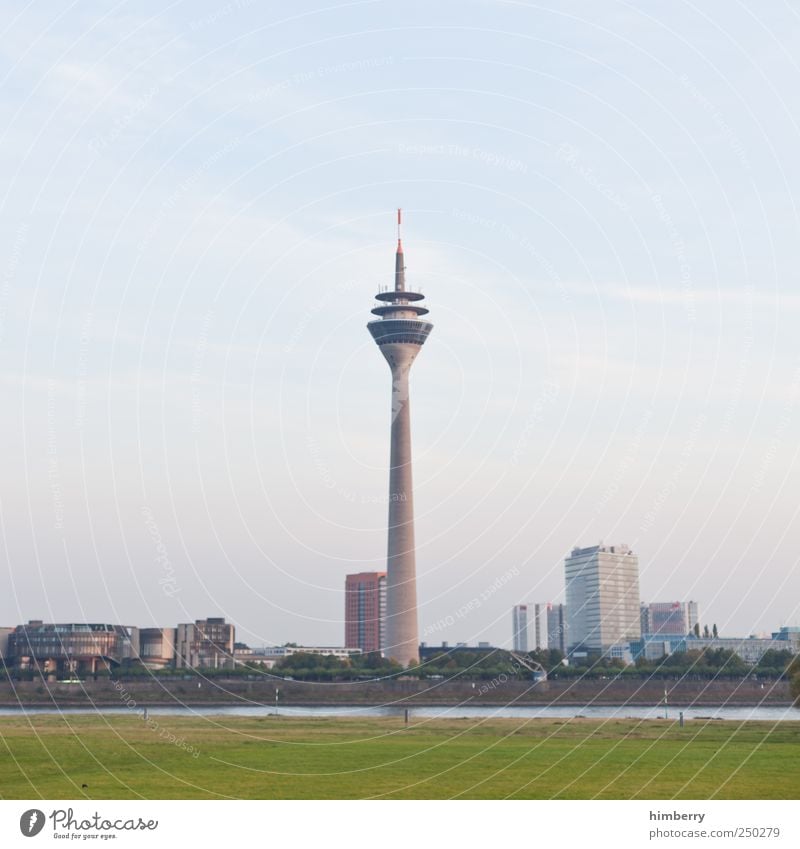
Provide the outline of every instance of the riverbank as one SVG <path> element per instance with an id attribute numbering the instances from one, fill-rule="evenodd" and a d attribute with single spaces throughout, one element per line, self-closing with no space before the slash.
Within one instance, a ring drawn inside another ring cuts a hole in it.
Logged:
<path id="1" fill-rule="evenodd" d="M 532 682 L 528 681 L 421 681 L 414 679 L 371 682 L 313 683 L 269 678 L 264 680 L 226 679 L 151 679 L 114 682 L 108 679 L 78 683 L 0 682 L 0 707 L 63 708 L 124 707 L 134 701 L 140 706 L 175 707 L 184 705 L 223 706 L 274 706 L 277 699 L 279 706 L 376 706 L 403 707 L 471 704 L 478 706 L 552 706 L 663 705 L 665 689 L 669 705 L 677 707 L 710 706 L 764 706 L 787 707 L 792 701 L 787 681 L 760 682 L 750 679 L 730 681 L 613 680 Z"/>

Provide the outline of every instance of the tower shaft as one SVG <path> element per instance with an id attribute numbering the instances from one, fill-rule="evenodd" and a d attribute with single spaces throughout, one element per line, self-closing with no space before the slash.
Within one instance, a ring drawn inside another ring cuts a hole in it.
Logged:
<path id="1" fill-rule="evenodd" d="M 411 351 L 396 351 L 396 359 L 408 360 L 407 365 L 399 365 L 392 368 L 392 418 L 390 442 L 390 467 L 388 513 L 387 568 L 387 649 L 391 657 L 406 666 L 418 658 L 418 635 L 415 546 L 409 384 L 409 367 L 416 353 Z"/>

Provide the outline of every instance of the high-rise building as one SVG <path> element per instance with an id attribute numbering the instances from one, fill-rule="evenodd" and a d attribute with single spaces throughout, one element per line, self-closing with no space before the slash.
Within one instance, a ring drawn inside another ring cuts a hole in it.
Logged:
<path id="1" fill-rule="evenodd" d="M 641 604 L 641 632 L 642 636 L 657 635 L 684 636 L 690 633 L 698 619 L 698 602 L 675 602 Z"/>
<path id="2" fill-rule="evenodd" d="M 385 643 L 386 599 L 386 572 L 362 572 L 347 575 L 345 583 L 345 647 L 361 649 L 363 653 L 378 652 L 383 651 Z"/>
<path id="3" fill-rule="evenodd" d="M 400 234 L 401 213 L 398 209 L 398 236 L 393 287 L 379 291 L 375 297 L 381 303 L 371 310 L 380 319 L 370 321 L 367 326 L 391 369 L 392 388 L 388 514 L 386 637 L 385 655 L 405 666 L 416 661 L 419 653 L 416 578 L 410 417 L 409 372 L 412 364 L 434 325 L 420 318 L 430 311 L 418 303 L 425 296 L 406 289 L 404 255 Z"/>
<path id="4" fill-rule="evenodd" d="M 686 605 L 687 629 L 687 633 L 693 632 L 695 627 L 699 622 L 699 612 L 698 603 L 694 601 L 688 601 Z"/>
<path id="5" fill-rule="evenodd" d="M 655 635 L 686 635 L 688 631 L 685 606 L 678 602 L 669 602 L 665 603 L 649 603 L 649 633 Z"/>
<path id="6" fill-rule="evenodd" d="M 546 636 L 546 606 L 538 603 L 534 605 L 534 643 L 533 648 L 537 651 L 546 647 L 544 639 Z"/>
<path id="7" fill-rule="evenodd" d="M 545 606 L 541 604 L 521 604 L 515 606 L 512 611 L 513 645 L 515 651 L 525 652 L 545 648 L 544 638 L 547 626 Z M 532 633 L 528 628 L 532 624 Z"/>
<path id="8" fill-rule="evenodd" d="M 649 605 L 643 602 L 640 602 L 640 634 L 643 636 L 651 634 L 650 613 Z"/>
<path id="9" fill-rule="evenodd" d="M 528 605 L 524 604 L 514 605 L 512 612 L 512 625 L 513 647 L 514 651 L 525 652 L 529 651 L 528 642 Z"/>
<path id="10" fill-rule="evenodd" d="M 638 560 L 626 544 L 613 546 L 599 545 L 586 548 L 574 548 L 565 561 L 567 621 L 567 647 L 569 652 L 607 653 L 613 645 L 639 638 L 641 631 Z"/>
<path id="11" fill-rule="evenodd" d="M 562 654 L 566 654 L 566 624 L 565 605 L 561 604 L 548 604 L 546 612 L 547 630 L 547 649 L 558 649 Z"/>

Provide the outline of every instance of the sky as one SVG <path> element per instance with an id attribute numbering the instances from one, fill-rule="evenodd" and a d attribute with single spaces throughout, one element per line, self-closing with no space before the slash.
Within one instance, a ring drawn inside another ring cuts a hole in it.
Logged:
<path id="1" fill-rule="evenodd" d="M 789 2 L 497 2 L 493 0 L 263 4 L 226 2 L 6 4 L 1 48 L 0 437 L 5 448 L 0 479 L 0 626 L 27 621 L 105 621 L 147 627 L 224 615 L 248 643 L 342 644 L 345 574 L 385 566 L 390 372 L 365 328 L 375 291 L 393 282 L 396 207 L 403 207 L 408 286 L 424 291 L 434 328 L 411 377 L 420 634 L 425 641 L 510 643 L 513 604 L 563 600 L 563 559 L 575 545 L 628 543 L 638 556 L 643 601 L 698 600 L 701 622 L 716 623 L 722 636 L 762 633 L 800 622 L 798 489 L 800 402 L 798 185 L 800 11 Z"/>

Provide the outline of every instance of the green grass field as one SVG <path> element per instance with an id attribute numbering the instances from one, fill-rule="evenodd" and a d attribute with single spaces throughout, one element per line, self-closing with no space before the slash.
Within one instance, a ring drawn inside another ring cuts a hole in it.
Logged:
<path id="1" fill-rule="evenodd" d="M 682 730 L 672 721 L 518 720 L 417 720 L 406 728 L 401 719 L 186 717 L 151 717 L 149 723 L 136 716 L 41 716 L 0 718 L 0 797 L 5 799 L 228 798 L 557 798 L 660 799 L 683 798 L 797 799 L 800 795 L 800 722 L 688 722 Z"/>

